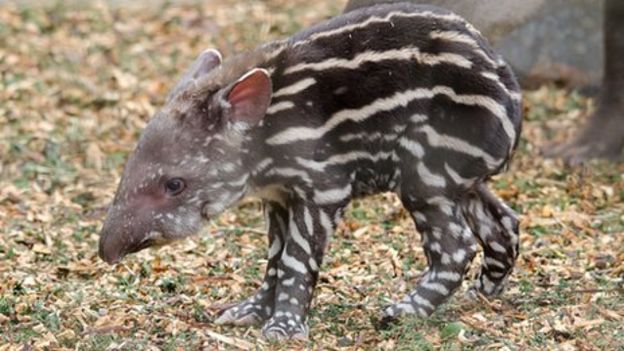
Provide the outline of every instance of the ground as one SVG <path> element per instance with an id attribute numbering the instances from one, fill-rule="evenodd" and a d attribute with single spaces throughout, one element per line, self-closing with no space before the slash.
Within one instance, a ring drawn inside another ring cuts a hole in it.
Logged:
<path id="1" fill-rule="evenodd" d="M 271 345 L 260 339 L 260 328 L 219 327 L 210 322 L 219 307 L 248 295 L 260 285 L 266 246 L 258 200 L 248 200 L 211 222 L 202 234 L 167 248 L 151 249 L 129 257 L 121 264 L 111 268 L 97 258 L 98 232 L 108 203 L 112 199 L 124 162 L 146 122 L 163 101 L 175 78 L 203 48 L 218 47 L 227 55 L 288 34 L 338 12 L 343 3 L 329 0 L 304 0 L 236 1 L 217 0 L 198 5 L 123 8 L 96 2 L 78 8 L 60 4 L 46 9 L 3 5 L 0 9 L 0 256 L 0 351 L 41 349 L 122 350 L 249 349 L 392 349 L 624 350 L 624 166 L 597 161 L 579 168 L 564 168 L 561 163 L 539 157 L 544 145 L 565 139 L 594 108 L 593 101 L 549 86 L 526 94 L 525 132 L 509 171 L 493 180 L 490 186 L 522 216 L 521 255 L 507 290 L 498 299 L 472 302 L 458 294 L 429 319 L 407 319 L 385 331 L 374 329 L 381 307 L 403 295 L 426 265 L 418 236 L 395 197 L 386 194 L 354 202 L 331 245 L 321 276 L 311 316 L 311 338 L 307 343 Z"/>

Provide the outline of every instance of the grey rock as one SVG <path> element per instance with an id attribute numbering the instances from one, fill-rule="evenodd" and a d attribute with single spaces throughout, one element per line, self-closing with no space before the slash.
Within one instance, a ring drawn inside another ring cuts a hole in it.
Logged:
<path id="1" fill-rule="evenodd" d="M 603 10 L 604 2 L 600 0 L 549 0 L 533 15 L 523 24 L 497 39 L 495 45 L 512 65 L 517 73 L 525 81 L 525 85 L 547 81 L 557 81 L 572 86 L 578 86 L 598 84 L 602 76 L 604 51 L 603 34 Z"/>

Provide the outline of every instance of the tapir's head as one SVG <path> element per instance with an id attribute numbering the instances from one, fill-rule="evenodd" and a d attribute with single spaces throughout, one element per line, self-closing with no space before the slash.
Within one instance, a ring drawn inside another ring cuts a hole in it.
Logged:
<path id="1" fill-rule="evenodd" d="M 255 126 L 261 121 L 271 100 L 271 81 L 267 72 L 261 69 L 245 68 L 222 67 L 220 54 L 214 50 L 208 50 L 201 54 L 170 94 L 164 107 L 147 125 L 135 150 L 128 160 L 119 186 L 104 223 L 99 244 L 99 254 L 102 259 L 111 264 L 119 261 L 127 254 L 155 245 L 159 245 L 194 234 L 200 229 L 203 219 L 217 215 L 244 195 L 250 170 L 245 168 L 245 140 L 249 138 Z"/>

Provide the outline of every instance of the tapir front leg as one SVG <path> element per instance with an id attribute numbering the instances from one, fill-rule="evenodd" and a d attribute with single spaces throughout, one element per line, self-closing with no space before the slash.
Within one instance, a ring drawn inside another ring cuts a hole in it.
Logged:
<path id="1" fill-rule="evenodd" d="M 230 324 L 242 326 L 257 324 L 266 320 L 272 315 L 274 309 L 275 295 L 275 291 L 277 280 L 278 264 L 282 255 L 285 239 L 285 233 L 287 233 L 288 214 L 288 210 L 278 203 L 265 201 L 263 205 L 268 228 L 269 249 L 268 256 L 268 261 L 264 278 L 262 285 L 254 295 L 240 303 L 221 311 L 220 315 L 214 322 L 218 324 Z"/>
<path id="2" fill-rule="evenodd" d="M 263 327 L 263 333 L 266 338 L 275 340 L 288 339 L 306 339 L 308 335 L 307 317 L 324 252 L 328 239 L 334 231 L 337 214 L 342 212 L 342 207 L 321 207 L 301 201 L 295 201 L 289 209 L 289 232 L 285 239 L 285 243 L 278 266 L 277 276 L 278 280 L 275 296 L 275 311 L 272 316 Z"/>

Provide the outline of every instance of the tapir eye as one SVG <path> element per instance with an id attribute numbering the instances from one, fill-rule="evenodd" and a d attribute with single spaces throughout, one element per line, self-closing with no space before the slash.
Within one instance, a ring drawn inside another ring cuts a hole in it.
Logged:
<path id="1" fill-rule="evenodd" d="M 165 184 L 165 189 L 168 195 L 173 196 L 175 196 L 181 193 L 185 188 L 185 183 L 183 179 L 179 178 L 174 178 L 167 180 Z"/>

